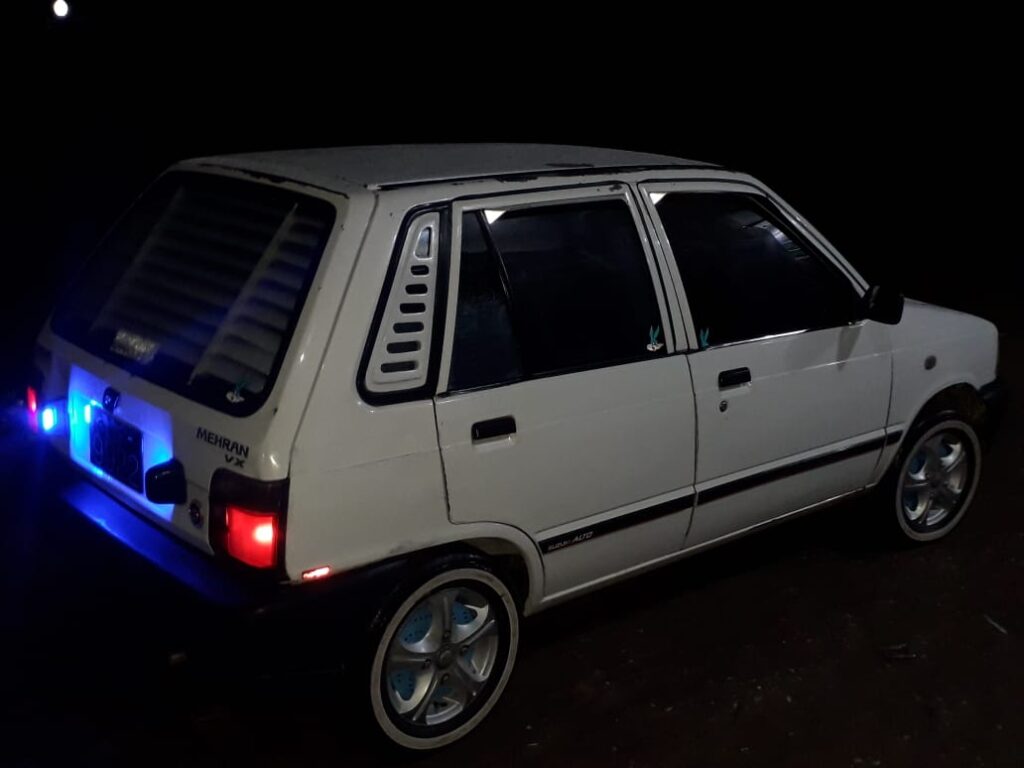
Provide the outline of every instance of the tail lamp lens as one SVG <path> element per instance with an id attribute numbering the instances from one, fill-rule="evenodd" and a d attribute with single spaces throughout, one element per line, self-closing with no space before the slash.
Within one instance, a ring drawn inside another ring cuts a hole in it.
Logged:
<path id="1" fill-rule="evenodd" d="M 258 568 L 273 568 L 277 563 L 277 552 L 279 535 L 277 514 L 260 512 L 233 506 L 228 506 L 225 511 L 226 543 L 227 553 L 232 557 L 248 565 Z"/>
<path id="2" fill-rule="evenodd" d="M 215 471 L 211 479 L 209 524 L 211 544 L 220 552 L 237 561 L 253 568 L 268 570 L 274 569 L 284 571 L 285 535 L 288 500 L 288 480 L 265 481 L 252 478 L 222 468 Z"/>

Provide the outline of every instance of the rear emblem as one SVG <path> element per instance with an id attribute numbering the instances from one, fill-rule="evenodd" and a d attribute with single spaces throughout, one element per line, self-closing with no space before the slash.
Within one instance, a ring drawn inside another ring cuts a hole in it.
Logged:
<path id="1" fill-rule="evenodd" d="M 155 356 L 159 347 L 157 342 L 121 328 L 116 334 L 110 349 L 117 354 L 128 358 L 141 364 L 149 364 Z"/>
<path id="2" fill-rule="evenodd" d="M 103 393 L 102 400 L 103 406 L 106 411 L 112 413 L 117 407 L 119 403 L 121 395 L 117 390 L 111 387 L 107 387 Z"/>

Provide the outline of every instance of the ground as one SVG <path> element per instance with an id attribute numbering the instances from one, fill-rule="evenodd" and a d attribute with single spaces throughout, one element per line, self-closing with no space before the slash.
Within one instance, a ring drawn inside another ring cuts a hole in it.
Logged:
<path id="1" fill-rule="evenodd" d="M 942 543 L 904 550 L 882 544 L 866 523 L 878 510 L 866 499 L 815 514 L 526 619 L 520 656 L 504 698 L 477 732 L 449 750 L 415 760 L 420 766 L 603 765 L 626 766 L 987 766 L 1024 764 L 1024 666 L 1021 662 L 1024 611 L 1024 406 L 1018 397 L 1009 407 L 989 453 L 975 504 L 959 528 Z M 219 641 L 210 609 L 84 522 L 43 502 L 44 486 L 9 420 L 0 436 L 0 485 L 8 502 L 0 514 L 3 656 L 0 732 L 4 765 L 303 765 L 386 765 L 395 760 L 363 737 L 363 725 L 338 698 L 344 681 L 329 669 L 284 673 L 250 660 L 248 670 L 223 673 L 192 661 L 184 639 L 209 632 L 209 645 Z M 1024 346 L 1019 335 L 1003 335 L 1001 373 L 1013 391 L 1024 392 Z M 228 659 L 242 655 L 229 645 L 222 649 Z"/>

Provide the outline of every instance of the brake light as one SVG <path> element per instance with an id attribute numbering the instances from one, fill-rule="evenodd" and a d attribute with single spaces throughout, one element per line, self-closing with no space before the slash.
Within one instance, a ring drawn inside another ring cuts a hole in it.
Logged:
<path id="1" fill-rule="evenodd" d="M 275 566 L 277 562 L 278 520 L 277 514 L 254 511 L 228 505 L 225 516 L 227 553 L 232 557 L 255 568 L 270 568 Z"/>
<path id="2" fill-rule="evenodd" d="M 29 429 L 34 432 L 38 430 L 38 394 L 36 389 L 32 387 L 28 387 L 26 391 L 26 398 L 27 422 Z"/>
<path id="3" fill-rule="evenodd" d="M 211 542 L 216 549 L 235 560 L 257 569 L 283 571 L 288 488 L 288 480 L 264 481 L 244 476 L 226 469 L 218 469 L 212 477 L 210 493 L 210 528 Z"/>

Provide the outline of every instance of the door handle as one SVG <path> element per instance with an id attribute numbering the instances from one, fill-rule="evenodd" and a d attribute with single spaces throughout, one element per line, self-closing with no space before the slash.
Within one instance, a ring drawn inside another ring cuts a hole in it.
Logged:
<path id="1" fill-rule="evenodd" d="M 477 441 L 500 437 L 508 436 L 516 433 L 516 423 L 514 417 L 510 416 L 506 416 L 474 423 L 471 428 L 472 441 Z"/>
<path id="2" fill-rule="evenodd" d="M 749 368 L 745 367 L 741 367 L 720 372 L 718 378 L 718 383 L 719 389 L 725 389 L 747 384 L 751 382 L 751 374 Z"/>

